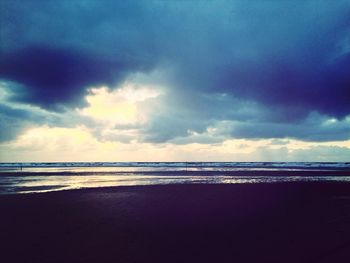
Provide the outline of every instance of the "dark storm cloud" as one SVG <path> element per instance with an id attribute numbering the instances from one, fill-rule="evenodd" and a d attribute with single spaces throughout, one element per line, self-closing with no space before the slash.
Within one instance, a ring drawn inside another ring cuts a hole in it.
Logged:
<path id="1" fill-rule="evenodd" d="M 25 87 L 20 94 L 17 94 L 17 100 L 36 104 L 46 108 L 49 108 L 57 104 L 77 102 L 83 97 L 85 88 L 89 85 L 108 84 L 118 80 L 125 72 L 130 65 L 119 61 L 90 57 L 73 50 L 67 50 L 35 46 L 37 47 L 29 47 L 23 50 L 10 53 L 4 54 L 0 62 L 0 77 L 6 78 L 17 82 L 21 84 Z"/>
<path id="2" fill-rule="evenodd" d="M 321 128 L 321 122 L 312 126 L 307 119 L 313 111 L 327 116 L 343 119 L 350 114 L 350 5 L 348 1 L 177 1 L 4 1 L 0 1 L 1 47 L 0 75 L 3 79 L 15 82 L 23 87 L 13 99 L 38 105 L 49 110 L 61 105 L 76 107 L 84 96 L 87 87 L 100 84 L 115 86 L 129 74 L 136 72 L 146 72 L 166 65 L 174 72 L 169 84 L 172 98 L 164 112 L 157 115 L 145 129 L 145 140 L 160 142 L 187 135 L 188 130 L 204 133 L 207 127 L 223 120 L 239 121 L 242 125 L 226 136 L 249 137 L 291 137 L 321 140 L 317 131 L 309 136 L 303 130 L 320 129 L 320 134 L 332 133 L 328 139 L 346 139 L 347 126 L 342 134 Z"/>
<path id="3" fill-rule="evenodd" d="M 305 118 L 309 112 L 315 110 L 325 114 L 339 118 L 343 118 L 350 113 L 350 54 L 337 60 L 322 66 L 318 65 L 310 65 L 310 67 L 305 67 L 305 61 L 301 59 L 297 64 L 292 64 L 287 62 L 277 63 L 272 60 L 265 65 L 255 66 L 252 68 L 245 68 L 234 71 L 228 76 L 223 85 L 226 87 L 225 91 L 229 90 L 238 97 L 252 99 L 283 112 L 288 122 Z"/>

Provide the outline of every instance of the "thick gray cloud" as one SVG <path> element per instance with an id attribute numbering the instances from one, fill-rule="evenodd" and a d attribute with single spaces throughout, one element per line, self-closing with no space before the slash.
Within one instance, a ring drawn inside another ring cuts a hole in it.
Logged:
<path id="1" fill-rule="evenodd" d="M 8 105 L 0 105 L 0 142 L 13 140 L 21 133 L 23 129 L 29 128 L 38 125 L 53 123 L 57 124 L 59 121 L 48 114 L 32 109 L 26 109 L 14 108 Z"/>
<path id="2" fill-rule="evenodd" d="M 145 141 L 161 142 L 187 136 L 189 129 L 204 134 L 207 128 L 223 121 L 236 123 L 224 136 L 244 138 L 279 138 L 290 137 L 308 140 L 343 140 L 349 138 L 349 122 L 325 128 L 322 123 L 328 118 L 332 117 L 343 121 L 350 113 L 350 3 L 346 1 L 110 1 L 4 1 L 0 2 L 1 44 L 0 77 L 18 84 L 22 89 L 16 91 L 12 100 L 31 104 L 55 111 L 64 108 L 81 106 L 87 87 L 102 84 L 116 86 L 130 74 L 137 72 L 148 72 L 166 65 L 172 69 L 172 78 L 167 81 L 170 88 L 167 109 L 156 115 L 143 130 Z M 309 121 L 315 111 L 324 116 Z"/>

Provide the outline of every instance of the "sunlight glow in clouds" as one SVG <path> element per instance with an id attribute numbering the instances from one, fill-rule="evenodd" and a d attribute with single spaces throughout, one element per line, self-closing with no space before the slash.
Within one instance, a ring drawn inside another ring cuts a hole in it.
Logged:
<path id="1" fill-rule="evenodd" d="M 121 161 L 213 161 L 245 161 L 249 158 L 252 161 L 306 161 L 315 160 L 315 153 L 317 157 L 317 161 L 330 161 L 339 160 L 339 153 L 333 156 L 333 151 L 336 150 L 344 153 L 344 161 L 346 161 L 346 153 L 350 153 L 350 141 L 334 142 L 305 142 L 297 140 L 283 139 L 277 141 L 273 139 L 247 140 L 249 139 L 229 139 L 221 143 L 211 144 L 190 143 L 183 145 L 168 143 L 159 144 L 145 143 L 135 141 L 128 143 L 124 143 L 116 141 L 100 141 L 95 138 L 87 127 L 83 126 L 79 126 L 72 128 L 60 128 L 54 127 L 42 126 L 28 130 L 14 141 L 3 144 L 1 148 L 1 153 L 3 157 L 3 161 L 20 161 L 24 158 L 28 161 Z"/>
<path id="2" fill-rule="evenodd" d="M 148 83 L 150 76 L 143 76 L 136 79 L 133 75 L 129 80 L 115 89 L 105 86 L 91 88 L 85 98 L 88 105 L 84 108 L 77 108 L 69 113 L 75 120 L 70 122 L 70 117 L 63 118 L 63 126 L 41 124 L 27 127 L 16 139 L 0 144 L 0 154 L 3 162 L 28 161 L 159 161 L 301 161 L 347 161 L 346 157 L 350 152 L 350 141 L 309 142 L 295 139 L 242 139 L 225 137 L 225 131 L 230 127 L 230 122 L 222 121 L 207 127 L 205 131 L 198 131 L 194 129 L 188 129 L 187 134 L 161 143 L 151 143 L 143 140 L 144 132 L 160 112 L 168 112 L 166 101 L 171 97 L 167 92 L 167 87 Z M 40 117 L 54 117 L 60 118 L 60 114 L 51 112 L 23 103 L 6 103 L 10 95 L 5 86 L 0 92 L 1 97 L 5 104 L 9 104 L 13 109 L 25 109 Z M 349 117 L 341 121 L 334 118 L 325 118 L 322 124 L 325 127 L 349 123 Z M 86 122 L 86 118 L 94 123 Z"/>
<path id="3" fill-rule="evenodd" d="M 143 123 L 147 121 L 147 117 L 142 107 L 142 102 L 159 96 L 160 92 L 151 87 L 134 85 L 130 83 L 126 83 L 121 88 L 114 90 L 110 90 L 105 86 L 96 88 L 92 88 L 89 90 L 90 94 L 86 98 L 89 105 L 88 107 L 82 109 L 78 109 L 78 112 L 83 115 L 91 118 L 98 122 L 102 122 L 111 126 L 119 124 L 128 124 Z"/>
<path id="4" fill-rule="evenodd" d="M 92 145 L 96 145 L 97 142 L 92 136 L 87 129 L 83 126 L 79 126 L 75 128 L 62 128 L 54 127 L 43 126 L 34 128 L 28 130 L 23 134 L 15 141 L 13 143 L 11 147 L 24 150 L 39 151 L 45 150 L 50 151 L 59 151 L 70 150 L 75 151 L 76 149 L 81 150 L 86 150 Z"/>

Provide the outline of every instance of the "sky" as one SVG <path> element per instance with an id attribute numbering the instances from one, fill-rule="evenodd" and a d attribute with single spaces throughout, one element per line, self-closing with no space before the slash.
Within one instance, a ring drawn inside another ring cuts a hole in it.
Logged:
<path id="1" fill-rule="evenodd" d="M 106 161 L 350 161 L 350 2 L 346 0 L 245 1 L 241 0 L 223 1 L 142 1 L 76 0 L 72 1 L 2 0 L 0 4 L 0 162 Z"/>

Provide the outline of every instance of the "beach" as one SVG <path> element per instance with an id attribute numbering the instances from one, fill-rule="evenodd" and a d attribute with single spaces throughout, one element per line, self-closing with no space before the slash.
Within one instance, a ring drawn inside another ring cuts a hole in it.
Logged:
<path id="1" fill-rule="evenodd" d="M 1 257 L 7 259 L 1 262 L 349 262 L 350 254 L 350 184 L 334 182 L 287 182 L 289 183 L 229 184 L 184 184 L 141 186 L 127 186 L 61 191 L 45 193 L 1 195 L 0 202 Z"/>

